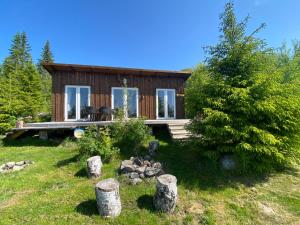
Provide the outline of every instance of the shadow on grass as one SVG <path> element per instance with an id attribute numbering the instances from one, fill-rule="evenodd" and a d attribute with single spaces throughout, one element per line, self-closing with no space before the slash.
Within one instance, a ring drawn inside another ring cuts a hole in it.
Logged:
<path id="1" fill-rule="evenodd" d="M 77 171 L 74 175 L 77 177 L 86 177 L 87 179 L 88 175 L 87 172 L 85 168 L 81 168 L 81 169 Z"/>
<path id="2" fill-rule="evenodd" d="M 6 147 L 14 147 L 29 146 L 54 147 L 58 146 L 60 143 L 56 141 L 46 140 L 40 140 L 39 137 L 23 137 L 25 138 L 21 138 L 14 140 L 4 139 L 3 141 L 3 145 Z"/>
<path id="3" fill-rule="evenodd" d="M 153 196 L 146 194 L 141 196 L 137 199 L 137 206 L 141 209 L 145 209 L 151 212 L 155 212 L 153 204 Z"/>
<path id="4" fill-rule="evenodd" d="M 89 199 L 89 200 L 81 202 L 81 203 L 76 206 L 76 211 L 81 214 L 84 215 L 88 216 L 97 215 L 99 214 L 97 208 L 97 204 L 96 200 L 92 199 Z"/>
<path id="5" fill-rule="evenodd" d="M 62 167 L 67 165 L 71 163 L 78 162 L 79 158 L 79 157 L 80 156 L 77 155 L 73 156 L 73 157 L 58 161 L 56 165 L 58 167 Z"/>
<path id="6" fill-rule="evenodd" d="M 178 183 L 189 189 L 198 188 L 204 190 L 208 190 L 212 192 L 217 192 L 229 187 L 235 188 L 239 183 L 248 186 L 254 186 L 255 184 L 264 182 L 268 180 L 268 174 L 258 174 L 236 175 L 227 173 L 223 171 L 208 160 L 201 158 L 200 151 L 196 146 L 192 146 L 189 142 L 174 142 L 168 139 L 163 139 L 163 143 L 159 148 L 159 153 L 156 157 L 162 164 L 166 173 L 172 174 L 177 177 Z"/>

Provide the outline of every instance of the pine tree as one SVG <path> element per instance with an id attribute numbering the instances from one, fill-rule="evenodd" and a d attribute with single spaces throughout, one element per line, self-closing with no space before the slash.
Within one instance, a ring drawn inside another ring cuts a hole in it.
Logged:
<path id="1" fill-rule="evenodd" d="M 39 71 L 41 75 L 42 88 L 43 98 L 43 111 L 48 112 L 50 112 L 51 108 L 51 94 L 52 82 L 51 75 L 43 68 L 42 64 L 45 63 L 53 63 L 54 61 L 53 53 L 52 52 L 50 46 L 50 42 L 47 40 L 42 50 L 41 57 L 39 60 L 38 67 Z"/>
<path id="2" fill-rule="evenodd" d="M 220 41 L 217 45 L 207 48 L 208 53 L 207 66 L 197 68 L 193 74 L 187 85 L 186 98 L 187 113 L 193 119 L 189 129 L 200 138 L 200 142 L 204 148 L 219 155 L 230 152 L 242 159 L 245 170 L 248 166 L 256 170 L 262 170 L 289 162 L 299 153 L 298 148 L 300 120 L 299 68 L 294 70 L 289 67 L 280 67 L 273 51 L 267 48 L 265 42 L 253 36 L 265 25 L 263 24 L 250 35 L 246 35 L 248 17 L 241 22 L 237 22 L 234 12 L 233 2 L 228 2 L 225 7 L 225 11 L 221 16 Z M 290 79 L 285 79 L 288 73 Z"/>

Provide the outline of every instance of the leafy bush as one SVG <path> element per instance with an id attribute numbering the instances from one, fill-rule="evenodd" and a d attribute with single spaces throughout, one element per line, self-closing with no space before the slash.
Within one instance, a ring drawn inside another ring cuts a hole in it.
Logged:
<path id="1" fill-rule="evenodd" d="M 144 120 L 140 119 L 132 119 L 126 120 L 122 118 L 124 117 L 118 117 L 114 123 L 110 126 L 111 133 L 116 145 L 123 151 L 124 150 L 131 150 L 136 153 L 137 150 L 147 141 L 151 138 L 150 132 L 151 132 L 150 128 L 146 125 L 144 124 Z"/>
<path id="2" fill-rule="evenodd" d="M 0 134 L 4 134 L 9 131 L 9 130 L 15 126 L 16 119 L 15 117 L 8 114 L 0 114 Z"/>
<path id="3" fill-rule="evenodd" d="M 103 128 L 99 129 L 99 134 L 98 134 L 96 125 L 92 125 L 87 128 L 82 138 L 78 139 L 79 152 L 81 156 L 89 157 L 93 156 L 100 155 L 103 161 L 109 161 L 119 152 L 118 148 L 114 147 L 107 128 Z"/>
<path id="4" fill-rule="evenodd" d="M 252 37 L 259 29 L 249 36 L 245 35 L 245 31 L 247 19 L 239 23 L 235 19 L 232 3 L 228 3 L 222 16 L 221 29 L 223 33 L 219 44 L 208 48 L 209 55 L 206 66 L 201 66 L 196 69 L 187 84 L 186 93 L 186 101 L 187 115 L 193 119 L 188 129 L 199 138 L 200 143 L 207 149 L 216 152 L 220 155 L 226 152 L 233 152 L 240 160 L 245 169 L 249 168 L 253 170 L 262 171 L 297 160 L 299 153 L 300 113 L 300 57 L 293 57 L 292 62 L 279 63 L 276 54 L 266 48 L 264 42 Z"/>

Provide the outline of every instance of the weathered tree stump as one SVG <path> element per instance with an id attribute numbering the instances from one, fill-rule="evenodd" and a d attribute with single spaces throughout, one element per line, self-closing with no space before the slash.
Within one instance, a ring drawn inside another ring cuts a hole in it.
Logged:
<path id="1" fill-rule="evenodd" d="M 89 158 L 88 157 L 87 162 L 88 174 L 89 178 L 96 178 L 100 176 L 101 174 L 102 163 L 101 158 L 100 156 L 94 156 Z"/>
<path id="2" fill-rule="evenodd" d="M 100 215 L 104 217 L 114 217 L 118 216 L 121 212 L 121 202 L 119 192 L 119 185 L 118 181 L 112 178 L 107 179 L 103 180 L 96 184 L 95 190 L 97 203 L 97 207 Z"/>
<path id="3" fill-rule="evenodd" d="M 155 209 L 159 211 L 169 213 L 174 211 L 176 205 L 177 197 L 177 180 L 175 176 L 168 174 L 164 174 L 166 175 L 162 175 L 157 178 L 156 193 L 155 193 L 153 201 Z"/>

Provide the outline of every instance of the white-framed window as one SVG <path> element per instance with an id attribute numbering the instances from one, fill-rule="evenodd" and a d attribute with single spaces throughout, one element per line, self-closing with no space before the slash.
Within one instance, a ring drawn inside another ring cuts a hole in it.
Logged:
<path id="1" fill-rule="evenodd" d="M 156 89 L 156 118 L 159 119 L 175 119 L 176 117 L 176 93 L 175 89 Z"/>
<path id="2" fill-rule="evenodd" d="M 82 120 L 87 119 L 87 115 L 84 115 L 84 108 L 88 106 L 90 106 L 90 98 L 91 90 L 90 86 L 67 85 L 66 85 L 65 88 L 65 121 L 71 121 Z"/>
<path id="3" fill-rule="evenodd" d="M 129 119 L 130 118 L 134 118 L 138 117 L 139 113 L 138 107 L 139 109 L 138 99 L 139 95 L 138 90 L 138 88 L 130 88 L 116 87 L 112 87 L 112 94 L 111 98 L 112 104 L 112 109 L 122 109 Z"/>

